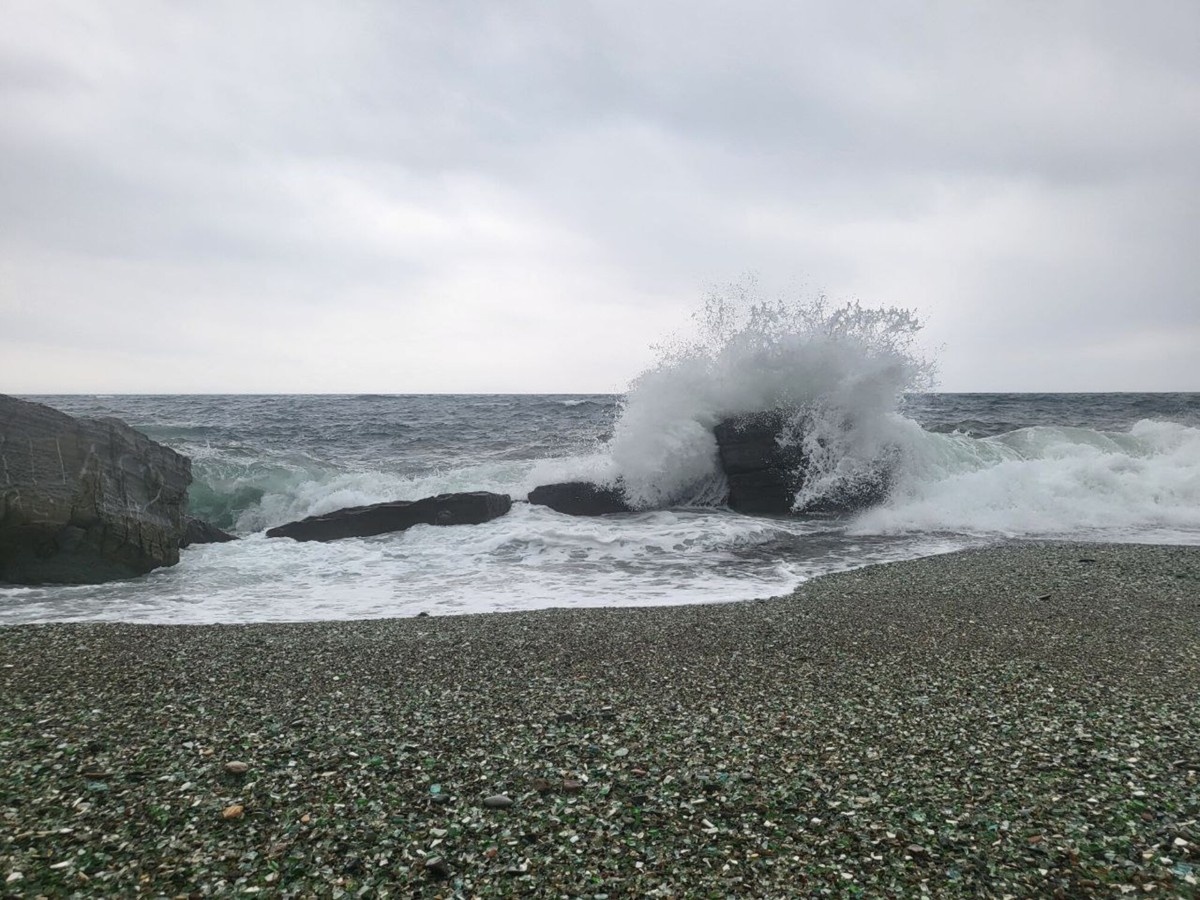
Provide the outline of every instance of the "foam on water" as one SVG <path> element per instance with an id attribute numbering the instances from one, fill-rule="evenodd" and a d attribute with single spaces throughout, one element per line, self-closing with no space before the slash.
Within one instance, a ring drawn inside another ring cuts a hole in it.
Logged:
<path id="1" fill-rule="evenodd" d="M 843 540 L 812 523 L 744 517 L 721 510 L 673 510 L 603 518 L 578 518 L 519 503 L 509 515 L 480 526 L 442 527 L 418 526 L 399 534 L 326 543 L 266 539 L 260 532 L 234 543 L 205 545 L 184 550 L 180 565 L 128 582 L 97 586 L 20 588 L 7 590 L 0 611 L 0 623 L 87 620 L 189 623 L 367 618 L 559 607 L 669 604 L 744 600 L 784 593 L 809 576 L 863 564 L 864 559 L 885 560 L 956 548 L 961 541 Z"/>
<path id="2" fill-rule="evenodd" d="M 900 478 L 887 502 L 858 516 L 851 530 L 857 534 L 954 532 L 964 534 L 1200 543 L 1200 429 L 1173 422 L 1141 420 L 1128 433 L 1045 426 L 1020 429 L 980 440 L 963 435 L 927 433 L 910 422 L 901 457 Z"/>

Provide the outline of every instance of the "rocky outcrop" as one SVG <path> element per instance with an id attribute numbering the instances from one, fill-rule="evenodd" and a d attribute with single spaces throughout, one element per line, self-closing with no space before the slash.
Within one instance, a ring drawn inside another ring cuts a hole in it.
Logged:
<path id="1" fill-rule="evenodd" d="M 895 461 L 892 456 L 887 455 L 874 461 L 870 469 L 859 473 L 853 481 L 844 481 L 836 488 L 819 498 L 808 502 L 798 511 L 803 514 L 822 515 L 841 515 L 851 513 L 877 505 L 886 500 L 892 488 Z"/>
<path id="2" fill-rule="evenodd" d="M 344 509 L 275 527 L 267 531 L 267 537 L 289 537 L 299 541 L 327 541 L 350 537 L 363 537 L 404 530 L 418 524 L 443 525 L 482 524 L 505 514 L 510 510 L 512 502 L 510 496 L 484 492 L 444 494 L 415 501 L 398 501 Z"/>
<path id="3" fill-rule="evenodd" d="M 779 437 L 785 423 L 784 414 L 777 412 L 763 412 L 738 416 L 720 422 L 714 429 L 720 461 L 729 485 L 728 505 L 734 510 L 749 514 L 772 514 L 781 515 L 790 513 L 797 491 L 801 488 L 804 463 L 803 454 L 798 446 L 780 444 Z"/>
<path id="4" fill-rule="evenodd" d="M 191 478 L 190 460 L 115 419 L 75 418 L 44 405 L 0 395 L 0 583 L 96 583 L 132 577 L 178 562 L 187 491 Z"/>
<path id="5" fill-rule="evenodd" d="M 539 486 L 529 493 L 528 499 L 531 504 L 543 505 L 562 513 L 579 516 L 593 516 L 632 511 L 619 488 L 605 487 L 587 482 L 569 482 Z"/>
<path id="6" fill-rule="evenodd" d="M 728 504 L 731 509 L 748 514 L 783 515 L 792 513 L 840 515 L 883 502 L 889 492 L 896 460 L 894 452 L 888 451 L 862 468 L 855 478 L 848 477 L 824 496 L 810 501 L 800 509 L 793 509 L 797 494 L 804 486 L 808 462 L 802 449 L 793 441 L 781 442 L 781 436 L 790 424 L 788 415 L 777 410 L 739 416 L 722 421 L 714 429 L 721 464 L 729 485 Z"/>
<path id="7" fill-rule="evenodd" d="M 222 530 L 211 524 L 193 516 L 185 516 L 185 527 L 180 543 L 181 549 L 192 545 L 212 543 L 222 543 L 237 540 L 237 537 Z"/>

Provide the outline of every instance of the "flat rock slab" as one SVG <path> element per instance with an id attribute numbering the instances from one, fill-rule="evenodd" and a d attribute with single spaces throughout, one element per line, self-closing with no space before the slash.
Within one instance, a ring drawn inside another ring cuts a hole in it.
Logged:
<path id="1" fill-rule="evenodd" d="M 568 482 L 539 486 L 529 493 L 528 499 L 531 504 L 543 505 L 562 513 L 579 516 L 592 516 L 633 511 L 624 498 L 620 488 L 600 486 L 589 482 Z"/>
<path id="2" fill-rule="evenodd" d="M 350 537 L 364 537 L 404 530 L 418 524 L 439 525 L 457 525 L 480 524 L 502 516 L 510 510 L 512 502 L 510 496 L 481 491 L 475 492 L 444 494 L 415 501 L 399 501 L 348 508 L 275 527 L 267 531 L 267 537 L 288 537 L 301 541 L 327 541 Z"/>

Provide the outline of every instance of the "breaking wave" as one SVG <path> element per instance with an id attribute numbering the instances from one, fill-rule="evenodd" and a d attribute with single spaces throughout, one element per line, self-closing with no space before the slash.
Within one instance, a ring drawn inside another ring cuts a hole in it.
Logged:
<path id="1" fill-rule="evenodd" d="M 1027 427 L 984 438 L 926 432 L 909 422 L 893 491 L 885 503 L 858 516 L 851 529 L 856 534 L 951 533 L 974 535 L 1061 537 L 1194 543 L 1200 538 L 1200 429 L 1175 422 L 1141 419 L 1126 432 L 1052 426 Z"/>
<path id="2" fill-rule="evenodd" d="M 962 430 L 933 422 L 929 431 L 900 412 L 905 394 L 931 386 L 935 367 L 915 349 L 921 323 L 911 311 L 894 308 L 869 309 L 855 303 L 832 307 L 823 296 L 800 302 L 760 299 L 750 283 L 711 295 L 695 319 L 696 336 L 674 340 L 660 350 L 660 362 L 633 382 L 609 447 L 613 482 L 620 480 L 631 503 L 640 508 L 719 503 L 724 489 L 712 428 L 723 418 L 767 410 L 783 410 L 789 423 L 779 441 L 799 443 L 806 472 L 793 509 L 821 509 L 822 502 L 854 494 L 859 486 L 885 479 L 888 499 L 848 521 L 849 533 L 862 535 L 941 534 L 1196 542 L 1200 537 L 1200 428 L 1194 427 L 1197 408 L 1190 394 L 1086 401 L 1059 394 L 997 405 L 1010 412 L 1024 407 L 1056 424 L 1024 425 L 995 418 Z M 1131 417 L 1122 429 L 1109 422 L 1113 406 L 1137 414 L 1160 414 L 1180 421 Z M 1083 414 L 1096 416 L 1102 428 L 1057 423 Z"/>
<path id="3" fill-rule="evenodd" d="M 522 499 L 537 485 L 573 479 L 620 485 L 636 508 L 720 507 L 727 492 L 712 428 L 727 417 L 767 410 L 783 410 L 787 424 L 781 440 L 800 444 L 806 472 L 794 509 L 815 509 L 886 473 L 887 497 L 879 506 L 829 524 L 853 535 L 1041 536 L 1198 542 L 1200 538 L 1200 397 L 1193 395 L 957 395 L 916 395 L 933 383 L 933 365 L 915 349 L 921 322 L 909 310 L 831 304 L 822 296 L 803 301 L 764 300 L 749 283 L 709 295 L 688 333 L 660 346 L 658 363 L 635 379 L 623 399 L 610 396 L 503 397 L 371 399 L 371 415 L 364 415 L 361 398 L 302 401 L 320 405 L 324 428 L 310 446 L 296 447 L 297 430 L 275 439 L 260 423 L 288 418 L 255 405 L 241 444 L 216 427 L 229 413 L 216 408 L 208 420 L 167 432 L 196 462 L 190 510 L 215 524 L 245 534 L 338 508 L 456 491 L 491 490 Z"/>
<path id="4" fill-rule="evenodd" d="M 694 319 L 695 336 L 680 337 L 660 347 L 660 362 L 633 381 L 610 443 L 614 478 L 620 477 L 628 500 L 637 508 L 654 508 L 708 500 L 719 493 L 720 469 L 712 428 L 724 418 L 767 410 L 781 410 L 790 422 L 781 440 L 800 442 L 805 450 L 807 478 L 799 505 L 815 501 L 862 477 L 894 443 L 900 419 L 895 413 L 903 393 L 931 387 L 935 368 L 914 349 L 921 324 L 913 312 L 893 307 L 868 309 L 856 302 L 832 307 L 823 295 L 800 301 L 761 299 L 751 281 L 712 293 Z"/>

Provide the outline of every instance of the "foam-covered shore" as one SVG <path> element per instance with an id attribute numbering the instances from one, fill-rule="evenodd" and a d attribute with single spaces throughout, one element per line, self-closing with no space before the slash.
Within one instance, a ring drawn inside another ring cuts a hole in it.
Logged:
<path id="1" fill-rule="evenodd" d="M 916 895 L 923 887 L 935 896 L 1118 896 L 1132 888 L 1189 896 L 1200 872 L 1200 547 L 1021 543 L 818 578 L 785 598 L 727 605 L 563 610 L 441 618 L 226 626 L 41 625 L 0 630 L 0 886 L 14 896 L 234 894 L 257 888 L 280 895 L 413 896 L 659 896 Z M 481 801 L 502 793 L 512 806 L 492 809 Z M 232 761 L 247 763 L 244 776 L 225 771 Z"/>

